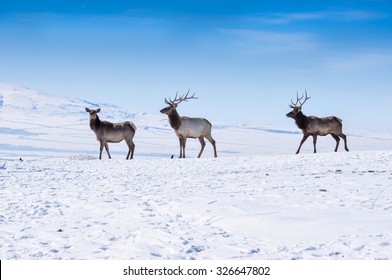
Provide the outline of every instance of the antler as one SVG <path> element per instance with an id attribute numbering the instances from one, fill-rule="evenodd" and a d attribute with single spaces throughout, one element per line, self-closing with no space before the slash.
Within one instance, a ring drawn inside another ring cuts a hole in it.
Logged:
<path id="1" fill-rule="evenodd" d="M 292 105 L 289 105 L 289 107 L 294 108 L 298 107 L 302 107 L 307 100 L 311 98 L 307 96 L 307 92 L 305 89 L 305 96 L 303 94 L 300 99 L 297 91 L 297 100 L 295 104 L 292 100 L 291 98 L 291 101 Z M 301 100 L 305 97 L 305 99 L 302 103 Z M 300 106 L 297 106 L 299 102 Z"/>
<path id="2" fill-rule="evenodd" d="M 195 97 L 195 93 L 192 94 L 194 95 L 188 96 L 190 92 L 190 88 L 186 94 L 179 97 L 178 96 L 178 92 L 177 92 L 175 97 L 174 100 L 170 99 L 170 97 L 168 101 L 165 97 L 165 103 L 172 106 L 176 106 L 182 102 L 184 101 L 188 101 L 190 99 L 198 99 L 198 97 Z"/>

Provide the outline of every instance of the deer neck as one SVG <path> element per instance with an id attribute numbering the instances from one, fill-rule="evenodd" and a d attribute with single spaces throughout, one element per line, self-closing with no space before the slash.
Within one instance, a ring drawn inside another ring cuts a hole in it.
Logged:
<path id="1" fill-rule="evenodd" d="M 174 130 L 178 130 L 180 128 L 181 124 L 181 118 L 176 110 L 174 110 L 167 116 L 169 117 L 169 121 L 171 126 Z"/>
<path id="2" fill-rule="evenodd" d="M 96 118 L 90 118 L 90 127 L 93 131 L 97 131 L 100 126 L 101 122 L 98 116 L 94 117 Z"/>
<path id="3" fill-rule="evenodd" d="M 306 129 L 308 124 L 308 117 L 301 112 L 299 112 L 296 117 L 295 119 L 296 125 L 297 123 L 298 128 L 302 129 Z"/>

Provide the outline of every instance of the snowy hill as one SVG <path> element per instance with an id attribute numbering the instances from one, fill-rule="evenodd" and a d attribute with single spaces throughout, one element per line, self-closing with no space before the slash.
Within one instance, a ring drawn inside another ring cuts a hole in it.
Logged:
<path id="1" fill-rule="evenodd" d="M 102 111 L 99 118 L 114 122 L 128 120 L 134 121 L 138 129 L 134 140 L 136 144 L 135 157 L 168 157 L 179 152 L 178 141 L 168 123 L 167 117 L 161 114 L 141 113 L 110 104 L 97 104 L 93 101 L 87 101 L 75 98 L 60 97 L 48 94 L 18 86 L 0 83 L 0 158 L 23 158 L 67 157 L 78 155 L 98 155 L 98 144 L 94 134 L 88 126 L 88 114 L 84 111 L 85 107 L 95 108 L 100 107 Z M 296 150 L 302 136 L 291 119 L 288 123 L 290 128 L 272 128 L 259 125 L 229 124 L 217 123 L 210 119 L 213 124 L 213 135 L 216 140 L 219 156 L 240 156 L 274 154 L 292 154 Z M 362 132 L 351 132 L 347 127 L 349 146 L 352 151 L 377 150 L 391 149 L 392 145 L 392 137 L 379 134 L 375 135 Z M 318 142 L 318 152 L 331 152 L 335 144 L 331 137 L 322 137 Z M 187 155 L 195 158 L 200 148 L 199 140 L 189 140 L 187 144 Z M 127 147 L 125 143 L 110 145 L 115 157 L 125 157 Z M 304 154 L 313 150 L 310 139 L 303 147 Z M 212 149 L 208 142 L 203 157 L 212 157 Z M 187 113 L 179 110 L 181 115 Z"/>
<path id="2" fill-rule="evenodd" d="M 126 119 L 134 121 L 138 116 L 114 105 L 106 104 L 97 104 L 79 99 L 73 98 L 58 97 L 18 86 L 14 86 L 0 83 L 0 133 L 2 137 L 0 144 L 0 157 L 14 157 L 18 156 L 33 157 L 44 157 L 69 156 L 75 154 L 93 153 L 93 147 L 97 145 L 94 134 L 90 129 L 88 125 L 88 116 L 84 109 L 86 107 L 99 107 L 103 108 L 103 112 L 102 117 L 112 121 Z"/>

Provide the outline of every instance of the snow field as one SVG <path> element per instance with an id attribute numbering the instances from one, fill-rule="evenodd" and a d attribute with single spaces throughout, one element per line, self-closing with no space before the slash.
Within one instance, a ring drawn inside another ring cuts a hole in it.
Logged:
<path id="1" fill-rule="evenodd" d="M 392 259 L 392 225 L 390 221 L 392 210 L 391 163 L 392 151 L 339 153 L 187 159 L 141 158 L 127 161 L 121 159 L 99 161 L 94 156 L 81 156 L 64 159 L 46 159 L 18 161 L 8 160 L 0 162 L 0 257 L 7 259 Z"/>

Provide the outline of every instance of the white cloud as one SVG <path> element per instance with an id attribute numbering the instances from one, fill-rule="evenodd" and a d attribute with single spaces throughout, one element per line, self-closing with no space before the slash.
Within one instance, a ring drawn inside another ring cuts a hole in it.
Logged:
<path id="1" fill-rule="evenodd" d="M 353 55 L 335 58 L 330 60 L 326 63 L 328 67 L 333 70 L 356 70 L 372 68 L 377 67 L 392 67 L 392 50 L 389 51 L 379 52 L 365 52 Z"/>
<path id="2" fill-rule="evenodd" d="M 287 24 L 295 22 L 304 21 L 326 20 L 333 21 L 359 21 L 380 19 L 386 17 L 385 14 L 367 11 L 355 10 L 347 10 L 345 11 L 317 11 L 313 12 L 293 13 L 276 13 L 247 18 L 247 20 L 264 24 Z"/>
<path id="3" fill-rule="evenodd" d="M 226 29 L 222 28 L 216 30 L 223 34 L 231 36 L 231 37 L 240 39 L 240 45 L 249 52 L 256 54 L 284 52 L 303 51 L 308 51 L 316 49 L 318 45 L 310 33 L 292 32 L 276 32 L 247 29 Z"/>

